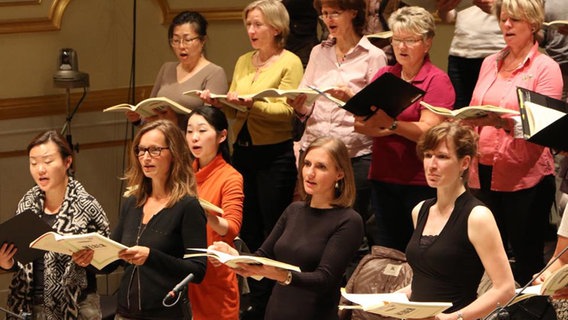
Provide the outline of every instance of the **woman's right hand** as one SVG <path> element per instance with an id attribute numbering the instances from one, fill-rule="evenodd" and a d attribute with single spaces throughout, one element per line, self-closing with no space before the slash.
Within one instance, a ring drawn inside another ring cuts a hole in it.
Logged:
<path id="1" fill-rule="evenodd" d="M 78 265 L 82 267 L 87 267 L 91 262 L 94 256 L 94 250 L 90 249 L 82 249 L 72 254 L 72 260 Z"/>
<path id="2" fill-rule="evenodd" d="M 307 95 L 305 94 L 300 94 L 293 99 L 287 98 L 287 103 L 293 108 L 296 113 L 297 114 L 301 115 L 305 115 L 307 112 L 307 110 L 304 105 L 305 105 L 307 99 Z"/>
<path id="3" fill-rule="evenodd" d="M 13 244 L 3 243 L 1 247 L 0 248 L 0 267 L 7 270 L 11 269 L 14 265 L 15 262 L 13 258 L 16 252 L 17 252 L 17 248 Z"/>
<path id="4" fill-rule="evenodd" d="M 222 108 L 223 105 L 220 103 L 218 99 L 215 99 L 211 98 L 211 95 L 210 90 L 206 89 L 204 90 L 202 90 L 199 96 L 205 103 L 218 108 Z"/>
<path id="5" fill-rule="evenodd" d="M 208 247 L 208 249 L 213 250 L 219 251 L 225 253 L 235 256 L 239 256 L 239 252 L 228 244 L 222 241 L 214 241 L 213 244 Z M 209 262 L 216 267 L 223 265 L 220 261 L 214 258 L 208 258 Z"/>
<path id="6" fill-rule="evenodd" d="M 132 123 L 137 123 L 141 121 L 142 120 L 141 116 L 137 113 L 133 111 L 127 111 L 126 114 L 127 120 Z"/>

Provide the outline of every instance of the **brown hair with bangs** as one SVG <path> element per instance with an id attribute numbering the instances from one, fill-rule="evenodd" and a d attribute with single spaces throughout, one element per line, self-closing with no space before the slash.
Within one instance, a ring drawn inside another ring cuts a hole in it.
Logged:
<path id="1" fill-rule="evenodd" d="M 477 154 L 477 148 L 478 136 L 471 127 L 462 125 L 456 122 L 450 122 L 446 121 L 429 129 L 421 138 L 417 144 L 417 154 L 420 160 L 424 160 L 424 154 L 428 151 L 433 150 L 441 143 L 445 141 L 452 142 L 455 148 L 456 156 L 460 160 L 469 155 L 473 159 Z M 464 172 L 462 176 L 464 183 L 466 183 L 469 176 L 469 167 Z"/>

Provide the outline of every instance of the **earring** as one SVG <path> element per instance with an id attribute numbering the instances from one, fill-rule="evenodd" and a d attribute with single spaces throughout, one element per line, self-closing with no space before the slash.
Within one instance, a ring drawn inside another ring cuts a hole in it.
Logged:
<path id="1" fill-rule="evenodd" d="M 337 180 L 335 184 L 335 189 L 339 189 L 339 183 Z"/>

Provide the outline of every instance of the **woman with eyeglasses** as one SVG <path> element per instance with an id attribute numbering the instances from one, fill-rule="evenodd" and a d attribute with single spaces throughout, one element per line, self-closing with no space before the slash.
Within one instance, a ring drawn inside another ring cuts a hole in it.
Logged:
<path id="1" fill-rule="evenodd" d="M 443 121 L 442 117 L 424 108 L 416 101 L 395 118 L 390 117 L 378 106 L 378 110 L 370 119 L 357 118 L 354 130 L 373 137 L 372 158 L 369 175 L 371 179 L 376 210 L 375 215 L 378 228 L 378 244 L 404 252 L 413 230 L 411 215 L 412 208 L 420 201 L 434 196 L 436 191 L 427 185 L 422 164 L 415 152 L 417 141 L 427 130 Z M 451 109 L 455 100 L 455 93 L 448 75 L 431 63 L 429 53 L 435 33 L 435 22 L 433 16 L 423 8 L 411 6 L 398 9 L 389 18 L 389 28 L 393 31 L 392 44 L 397 63 L 379 70 L 375 77 L 376 78 L 388 72 L 403 79 L 426 92 L 422 100 L 433 105 Z"/>
<path id="2" fill-rule="evenodd" d="M 377 71 L 387 65 L 386 56 L 382 50 L 372 45 L 368 39 L 363 36 L 366 14 L 366 0 L 315 0 L 314 4 L 329 31 L 331 39 L 317 46 L 313 49 L 303 78 L 300 87 L 307 88 L 311 86 L 322 89 L 334 88 L 327 93 L 343 101 L 347 100 L 370 82 Z M 370 214 L 368 209 L 370 201 L 371 187 L 367 177 L 371 160 L 372 137 L 354 131 L 354 118 L 352 114 L 342 109 L 334 102 L 324 98 L 320 98 L 310 105 L 306 104 L 306 96 L 302 95 L 289 102 L 294 108 L 296 117 L 305 124 L 305 130 L 300 141 L 300 153 L 304 152 L 310 143 L 320 136 L 332 136 L 342 140 L 347 147 L 354 171 L 357 194 L 354 209 L 366 220 Z"/>
<path id="3" fill-rule="evenodd" d="M 190 166 L 191 156 L 183 133 L 175 124 L 167 120 L 157 120 L 146 124 L 138 131 L 132 143 L 133 147 L 130 152 L 130 166 L 125 175 L 128 186 L 125 199 L 121 209 L 118 224 L 111 235 L 112 239 L 130 247 L 119 254 L 121 261 L 104 268 L 103 272 L 111 272 L 120 264 L 125 268 L 118 291 L 118 306 L 115 320 L 132 319 L 190 319 L 190 308 L 181 301 L 167 308 L 163 304 L 164 297 L 182 280 L 191 273 L 195 277 L 191 282 L 198 283 L 202 281 L 206 270 L 206 258 L 182 259 L 188 248 L 203 248 L 207 247 L 206 234 L 206 216 L 197 198 L 195 176 Z M 92 259 L 93 250 L 83 250 L 82 255 L 74 257 L 76 262 L 89 264 Z"/>
<path id="4" fill-rule="evenodd" d="M 70 256 L 53 252 L 46 252 L 39 258 L 30 263 L 24 264 L 14 259 L 14 255 L 18 249 L 12 244 L 3 243 L 0 248 L 0 268 L 13 273 L 7 304 L 10 310 L 16 314 L 29 313 L 33 319 L 62 320 L 82 320 L 101 319 L 100 301 L 97 289 L 96 275 L 86 262 L 74 262 Z M 81 234 L 96 232 L 104 236 L 109 235 L 109 225 L 107 217 L 103 209 L 96 199 L 86 191 L 82 184 L 73 178 L 74 165 L 73 152 L 65 138 L 54 129 L 38 134 L 27 147 L 29 158 L 29 170 L 35 184 L 20 200 L 16 212 L 18 214 L 30 210 L 59 234 Z"/>
<path id="5" fill-rule="evenodd" d="M 222 109 L 231 123 L 230 142 L 233 146 L 232 165 L 243 175 L 245 200 L 243 206 L 243 224 L 241 230 L 241 237 L 252 252 L 258 249 L 286 207 L 292 202 L 297 173 L 293 148 L 292 130 L 293 108 L 287 103 L 285 98 L 270 98 L 262 100 L 240 99 L 239 95 L 256 93 L 268 88 L 287 89 L 297 89 L 303 74 L 302 62 L 296 55 L 283 48 L 289 32 L 289 16 L 282 2 L 277 0 L 260 0 L 250 3 L 243 11 L 243 21 L 253 50 L 240 56 L 235 67 L 227 101 L 246 107 L 246 112 L 222 105 L 219 101 L 210 98 L 211 90 L 204 90 L 201 96 L 207 103 Z M 252 307 L 247 310 L 244 319 L 263 318 L 264 310 L 273 283 L 268 280 L 248 282 L 251 289 L 250 299 Z"/>
<path id="6" fill-rule="evenodd" d="M 550 149 L 527 141 L 515 134 L 515 122 L 513 118 L 491 115 L 482 118 L 463 122 L 476 126 L 480 133 L 479 148 L 480 155 L 478 165 L 473 165 L 470 180 L 470 187 L 475 190 L 475 195 L 487 205 L 495 215 L 504 243 L 509 245 L 514 258 L 513 271 L 517 282 L 524 284 L 531 280 L 533 275 L 544 267 L 544 247 L 550 212 L 555 195 L 554 161 Z M 477 83 L 472 96 L 471 105 L 493 105 L 519 111 L 517 86 L 557 99 L 561 98 L 563 86 L 561 70 L 557 62 L 539 51 L 537 36 L 544 20 L 543 0 L 496 0 L 494 4 L 494 12 L 498 20 L 506 46 L 503 50 L 486 58 L 482 65 Z"/>
<path id="7" fill-rule="evenodd" d="M 190 90 L 202 90 L 207 89 L 214 93 L 223 94 L 227 92 L 228 84 L 225 72 L 223 68 L 207 60 L 204 53 L 207 36 L 207 21 L 200 13 L 191 11 L 183 11 L 173 18 L 168 30 L 168 41 L 178 61 L 164 63 L 157 76 L 149 97 L 166 97 L 190 109 L 194 109 L 203 105 L 203 100 L 182 94 Z M 168 119 L 176 123 L 184 130 L 187 123 L 187 115 L 178 115 L 171 108 L 167 107 L 157 112 L 155 116 L 143 120 L 150 121 L 157 119 Z M 142 120 L 136 112 L 127 112 L 127 118 L 134 123 L 138 123 Z"/>

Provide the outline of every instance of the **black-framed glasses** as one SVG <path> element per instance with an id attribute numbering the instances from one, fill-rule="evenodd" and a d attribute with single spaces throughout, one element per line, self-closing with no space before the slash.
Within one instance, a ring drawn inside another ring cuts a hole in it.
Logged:
<path id="1" fill-rule="evenodd" d="M 183 46 L 187 46 L 192 42 L 195 40 L 200 39 L 200 36 L 195 36 L 197 37 L 187 38 L 174 38 L 170 39 L 170 45 L 173 47 L 177 47 L 181 44 Z"/>
<path id="2" fill-rule="evenodd" d="M 134 149 L 135 154 L 139 157 L 143 157 L 147 151 L 151 157 L 157 157 L 161 155 L 162 150 L 167 149 L 169 149 L 169 147 L 152 146 L 148 147 L 136 146 Z"/>

